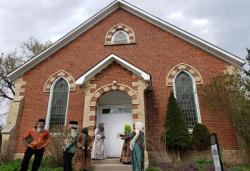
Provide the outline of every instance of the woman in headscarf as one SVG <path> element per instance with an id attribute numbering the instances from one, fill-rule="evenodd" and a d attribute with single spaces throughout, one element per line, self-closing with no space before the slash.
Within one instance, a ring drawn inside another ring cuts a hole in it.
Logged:
<path id="1" fill-rule="evenodd" d="M 135 129 L 129 136 L 131 141 L 130 144 L 130 149 L 132 152 L 132 167 L 133 171 L 144 171 L 144 133 L 143 131 L 144 127 L 143 123 L 139 122 L 138 121 L 135 125 Z"/>
<path id="2" fill-rule="evenodd" d="M 78 149 L 75 156 L 75 168 L 76 166 L 77 171 L 90 171 L 92 169 L 91 154 L 92 142 L 91 138 L 88 133 L 88 128 L 86 127 L 84 128 L 83 128 L 80 136 L 79 137 L 77 144 Z"/>
<path id="3" fill-rule="evenodd" d="M 105 124 L 101 123 L 97 126 L 99 127 L 95 129 L 95 136 L 93 148 L 92 157 L 94 159 L 104 159 L 106 158 L 105 149 L 104 141 L 105 137 L 104 125 Z"/>

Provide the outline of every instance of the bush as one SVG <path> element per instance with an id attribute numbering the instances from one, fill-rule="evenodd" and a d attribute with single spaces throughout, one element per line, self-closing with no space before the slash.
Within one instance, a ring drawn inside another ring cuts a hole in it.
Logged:
<path id="1" fill-rule="evenodd" d="M 213 162 L 211 160 L 203 159 L 199 159 L 201 160 L 197 160 L 196 163 L 197 166 L 199 171 L 203 171 L 208 170 L 209 166 L 210 168 L 212 164 L 213 167 Z"/>
<path id="2" fill-rule="evenodd" d="M 159 168 L 158 168 L 152 167 L 154 168 L 146 168 L 145 171 L 163 171 Z"/>
<path id="3" fill-rule="evenodd" d="M 181 166 L 178 166 L 176 170 L 179 171 L 199 171 L 198 168 L 195 163 L 191 162 L 187 163 L 186 163 L 179 165 Z"/>
<path id="4" fill-rule="evenodd" d="M 56 133 L 52 134 L 50 137 L 50 143 L 46 149 L 46 153 L 48 157 L 47 158 L 48 161 L 46 162 L 52 167 L 62 167 L 63 165 L 63 146 L 64 140 L 67 134 L 67 131 L 63 129 L 57 129 Z"/>
<path id="5" fill-rule="evenodd" d="M 206 126 L 202 124 L 199 124 L 199 123 L 195 125 L 193 130 L 193 134 L 192 143 L 196 148 L 200 150 L 204 150 L 208 149 L 208 148 L 210 144 L 210 134 Z"/>
<path id="6" fill-rule="evenodd" d="M 231 171 L 250 171 L 250 165 L 240 165 L 232 167 L 228 170 Z"/>
<path id="7" fill-rule="evenodd" d="M 190 147 L 190 139 L 188 133 L 187 125 L 185 121 L 184 116 L 180 109 L 174 96 L 173 92 L 171 92 L 171 94 L 169 98 L 168 103 L 166 115 L 165 129 L 166 129 L 165 137 L 165 141 L 167 149 L 174 154 L 172 155 L 173 159 L 181 160 L 180 159 L 180 152 L 187 151 Z"/>

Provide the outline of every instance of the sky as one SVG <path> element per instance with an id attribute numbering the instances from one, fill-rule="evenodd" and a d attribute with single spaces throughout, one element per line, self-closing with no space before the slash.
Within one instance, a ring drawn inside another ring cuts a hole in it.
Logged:
<path id="1" fill-rule="evenodd" d="M 193 34 L 230 52 L 244 59 L 246 55 L 246 48 L 250 46 L 250 0 L 173 0 L 126 0 L 130 3 L 160 18 Z M 7 53 L 19 48 L 22 42 L 28 39 L 29 36 L 33 36 L 43 42 L 50 40 L 53 42 L 66 34 L 113 1 L 114 0 L 71 0 L 73 1 L 65 0 L 7 0 L 0 0 L 0 53 Z"/>
<path id="2" fill-rule="evenodd" d="M 250 0 L 165 0 L 126 0 L 130 3 L 149 13 L 193 34 L 211 43 L 244 59 L 246 55 L 246 48 L 250 46 Z M 15 50 L 19 50 L 21 44 L 31 36 L 35 37 L 42 42 L 49 40 L 53 42 L 57 40 L 72 30 L 76 27 L 112 2 L 114 0 L 28 0 L 0 0 L 0 53 L 7 53 Z M 2 108 L 0 105 L 0 113 Z"/>

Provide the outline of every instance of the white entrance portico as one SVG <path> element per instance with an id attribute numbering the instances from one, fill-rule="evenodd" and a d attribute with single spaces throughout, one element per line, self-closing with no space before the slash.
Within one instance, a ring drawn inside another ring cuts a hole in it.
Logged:
<path id="1" fill-rule="evenodd" d="M 104 126 L 105 130 L 106 137 L 106 146 L 111 146 L 107 148 L 107 157 L 119 157 L 122 147 L 122 141 L 117 138 L 117 134 L 122 133 L 124 124 L 133 124 L 137 122 L 142 122 L 145 126 L 145 112 L 144 95 L 144 91 L 150 84 L 150 75 L 119 57 L 113 54 L 111 54 L 103 60 L 97 64 L 80 77 L 76 82 L 77 85 L 80 86 L 81 90 L 84 94 L 84 108 L 83 127 L 89 127 L 91 137 L 94 135 L 94 131 L 98 123 L 102 122 L 107 126 Z M 99 83 L 97 78 L 96 80 L 96 76 L 99 72 L 105 74 L 105 69 L 109 67 L 113 62 L 117 63 L 124 70 L 128 70 L 130 75 L 130 82 L 125 84 L 115 80 L 120 78 L 119 73 L 108 78 L 109 82 L 105 81 Z M 145 149 L 145 163 L 147 166 L 148 158 L 146 148 Z M 107 144 L 112 142 L 112 145 Z M 114 146 L 115 148 L 111 150 Z M 146 136 L 146 129 L 145 134 Z M 146 146 L 146 140 L 145 143 Z"/>

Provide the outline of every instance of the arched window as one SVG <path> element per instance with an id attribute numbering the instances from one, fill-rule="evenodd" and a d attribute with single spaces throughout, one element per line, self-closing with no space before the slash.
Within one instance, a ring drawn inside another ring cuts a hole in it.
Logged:
<path id="1" fill-rule="evenodd" d="M 53 130 L 61 127 L 65 125 L 66 114 L 68 98 L 69 87 L 67 82 L 65 79 L 61 78 L 59 78 L 54 84 L 54 86 L 52 86 L 51 97 L 49 105 L 49 112 L 47 118 L 48 122 L 47 123 L 49 128 Z"/>
<path id="2" fill-rule="evenodd" d="M 188 128 L 193 128 L 194 126 L 200 119 L 198 119 L 198 104 L 196 103 L 196 99 L 195 86 L 191 76 L 185 72 L 181 71 L 176 77 L 175 80 L 175 95 L 178 103 L 182 111 L 185 115 L 186 122 L 188 126 Z"/>
<path id="3" fill-rule="evenodd" d="M 113 34 L 111 42 L 114 43 L 118 43 L 116 44 L 122 43 L 120 44 L 125 43 L 129 43 L 129 38 L 128 34 L 124 31 L 123 30 L 119 30 L 117 31 Z"/>

